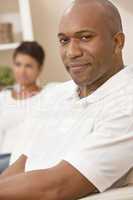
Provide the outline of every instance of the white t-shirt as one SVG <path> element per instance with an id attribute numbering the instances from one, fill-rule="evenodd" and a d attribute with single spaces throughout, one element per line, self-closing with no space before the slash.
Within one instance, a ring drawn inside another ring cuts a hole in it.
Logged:
<path id="1" fill-rule="evenodd" d="M 133 67 L 129 66 L 122 70 L 111 78 L 88 97 L 80 99 L 77 94 L 77 87 L 73 81 L 62 83 L 50 89 L 45 97 L 45 105 L 43 108 L 42 112 L 38 112 L 35 116 L 22 126 L 25 132 L 32 132 L 31 145 L 23 153 L 28 156 L 26 167 L 26 171 L 40 169 L 45 169 L 54 166 L 64 160 L 68 162 L 98 188 L 102 192 L 109 188 L 124 185 L 132 181 L 131 173 L 133 166 L 133 88 Z"/>
<path id="2" fill-rule="evenodd" d="M 41 109 L 42 105 L 42 100 L 44 93 L 43 89 L 42 91 L 41 91 L 37 94 L 36 95 L 26 99 L 20 100 L 16 100 L 12 97 L 11 90 L 6 90 L 1 92 L 0 93 L 0 153 L 10 153 L 12 152 L 19 141 L 20 134 L 22 134 L 22 138 L 23 137 L 23 133 L 21 132 L 22 133 L 17 132 L 13 131 L 15 129 L 13 128 L 19 127 L 21 123 L 23 123 L 27 116 L 31 116 L 33 114 L 31 113 L 37 112 Z"/>

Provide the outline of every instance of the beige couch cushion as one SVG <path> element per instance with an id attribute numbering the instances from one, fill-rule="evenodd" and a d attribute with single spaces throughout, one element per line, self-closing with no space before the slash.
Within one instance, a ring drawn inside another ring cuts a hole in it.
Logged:
<path id="1" fill-rule="evenodd" d="M 80 199 L 81 200 L 133 200 L 133 186 L 129 186 L 127 187 L 120 188 L 118 189 L 114 189 L 107 191 L 106 192 L 94 195 L 92 195 L 88 197 Z"/>

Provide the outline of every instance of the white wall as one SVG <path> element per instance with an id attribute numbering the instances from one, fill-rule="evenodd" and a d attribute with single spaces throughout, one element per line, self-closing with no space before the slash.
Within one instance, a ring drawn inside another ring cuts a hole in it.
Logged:
<path id="1" fill-rule="evenodd" d="M 124 50 L 124 60 L 126 65 L 131 64 L 133 64 L 133 0 L 112 0 L 112 1 L 118 8 L 120 12 L 122 18 L 124 30 L 124 32 L 126 36 L 126 38 Z"/>
<path id="2" fill-rule="evenodd" d="M 57 35 L 58 31 L 58 25 L 60 17 L 65 7 L 69 4 L 70 0 L 37 0 L 30 0 L 32 16 L 33 18 L 33 23 L 35 39 L 37 39 L 43 46 L 46 51 L 46 60 L 43 74 L 42 75 L 42 79 L 45 84 L 45 82 L 54 81 L 62 81 L 67 80 L 70 78 L 65 70 L 60 58 L 59 54 L 58 45 Z"/>

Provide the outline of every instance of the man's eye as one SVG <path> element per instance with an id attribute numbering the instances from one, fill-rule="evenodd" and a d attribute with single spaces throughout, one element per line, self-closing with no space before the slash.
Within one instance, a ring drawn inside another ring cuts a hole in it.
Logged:
<path id="1" fill-rule="evenodd" d="M 60 44 L 63 45 L 67 44 L 69 41 L 69 39 L 67 38 L 63 38 L 59 39 Z"/>
<path id="2" fill-rule="evenodd" d="M 83 41 L 87 41 L 91 40 L 93 36 L 92 35 L 88 35 L 86 36 L 82 36 L 81 39 Z"/>

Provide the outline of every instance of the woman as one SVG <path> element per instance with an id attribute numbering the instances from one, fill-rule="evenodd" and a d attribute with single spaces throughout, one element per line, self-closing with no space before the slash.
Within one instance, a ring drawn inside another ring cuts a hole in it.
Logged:
<path id="1" fill-rule="evenodd" d="M 16 48 L 13 54 L 13 66 L 12 68 L 15 80 L 16 80 L 16 84 L 14 85 L 12 90 L 5 90 L 0 93 L 0 153 L 11 153 L 14 149 L 16 144 L 17 144 L 19 136 L 19 133 L 12 134 L 12 130 L 18 126 L 24 121 L 26 116 L 29 115 L 37 109 L 41 109 L 41 101 L 43 94 L 41 87 L 37 84 L 37 80 L 42 70 L 43 62 L 44 62 L 45 54 L 43 48 L 37 42 L 33 41 L 24 41 L 26 42 L 22 42 L 18 48 Z"/>

